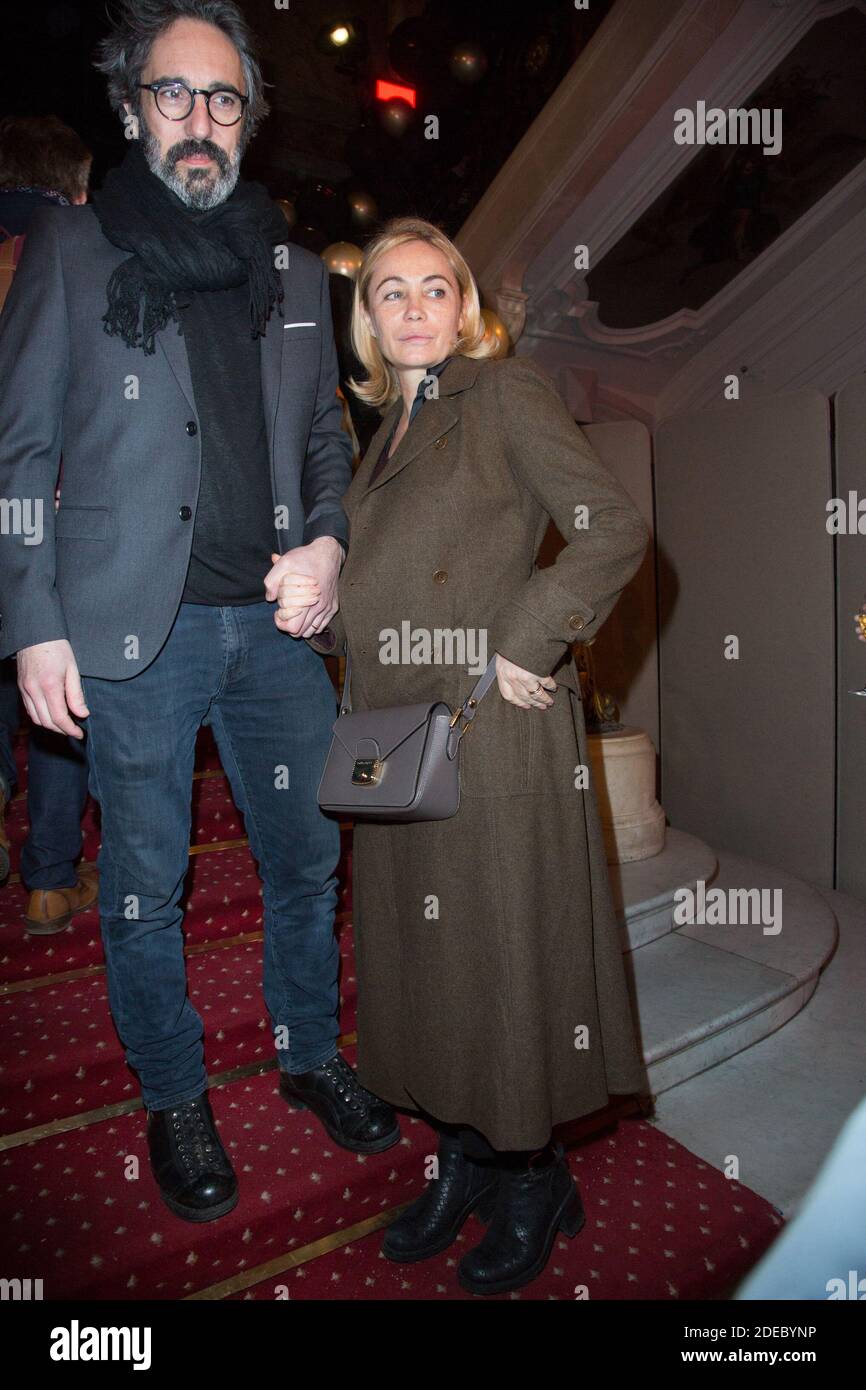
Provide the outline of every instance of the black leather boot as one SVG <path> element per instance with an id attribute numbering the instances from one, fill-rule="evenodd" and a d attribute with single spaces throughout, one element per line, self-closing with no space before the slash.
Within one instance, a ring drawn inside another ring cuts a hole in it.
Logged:
<path id="1" fill-rule="evenodd" d="M 530 1282 L 543 1271 L 558 1231 L 572 1238 L 584 1225 L 585 1215 L 579 1192 L 569 1171 L 562 1146 L 558 1144 L 553 1150 L 554 1160 L 545 1166 L 516 1169 L 502 1168 L 495 1209 L 491 1223 L 480 1244 L 464 1255 L 458 1266 L 458 1281 L 462 1287 L 475 1294 L 498 1294 L 516 1289 Z"/>
<path id="2" fill-rule="evenodd" d="M 297 1109 L 308 1108 L 316 1114 L 335 1143 L 353 1152 L 362 1153 L 376 1153 L 388 1149 L 400 1140 L 400 1131 L 395 1112 L 390 1106 L 361 1086 L 352 1068 L 338 1052 L 333 1059 L 303 1074 L 280 1071 L 280 1093 L 291 1107 Z"/>
<path id="3" fill-rule="evenodd" d="M 199 1097 L 168 1108 L 148 1112 L 147 1135 L 151 1167 L 163 1200 L 174 1214 L 192 1222 L 206 1222 L 226 1215 L 237 1203 L 239 1194 L 236 1176 L 217 1133 L 208 1095 L 204 1093 Z"/>
<path id="4" fill-rule="evenodd" d="M 499 1177 L 499 1170 L 465 1159 L 459 1138 L 442 1132 L 438 1148 L 438 1177 L 430 1181 L 422 1194 L 406 1208 L 387 1229 L 381 1251 L 389 1260 L 411 1263 L 430 1258 L 440 1253 L 453 1243 L 470 1213 L 476 1208 L 482 1220 L 488 1220 L 492 1214 Z"/>

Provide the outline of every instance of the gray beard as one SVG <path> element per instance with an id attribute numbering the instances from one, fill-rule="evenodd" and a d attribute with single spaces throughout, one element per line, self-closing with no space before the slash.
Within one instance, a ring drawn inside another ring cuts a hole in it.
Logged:
<path id="1" fill-rule="evenodd" d="M 190 169 L 185 176 L 178 171 L 177 164 L 167 155 L 162 158 L 158 141 L 142 120 L 140 124 L 140 139 L 142 150 L 150 170 L 159 178 L 190 208 L 202 211 L 215 207 L 227 199 L 235 187 L 239 176 L 242 148 L 240 143 L 231 157 L 222 152 L 226 167 L 219 167 L 216 179 L 208 170 Z"/>

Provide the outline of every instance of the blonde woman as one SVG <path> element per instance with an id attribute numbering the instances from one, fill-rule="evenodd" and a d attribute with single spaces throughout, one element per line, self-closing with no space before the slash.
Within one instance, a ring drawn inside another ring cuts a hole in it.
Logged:
<path id="1" fill-rule="evenodd" d="M 423 1115 L 439 1131 L 438 1174 L 385 1234 L 383 1254 L 407 1263 L 431 1257 L 451 1245 L 472 1210 L 490 1223 L 482 1240 L 459 1260 L 462 1287 L 483 1295 L 519 1288 L 542 1272 L 558 1230 L 573 1237 L 585 1221 L 581 1198 L 551 1129 L 643 1087 L 642 1058 L 633 1026 L 594 795 L 577 772 L 589 759 L 572 642 L 594 637 L 645 554 L 648 530 L 628 496 L 597 458 L 543 371 L 524 358 L 491 360 L 471 271 L 454 245 L 427 221 L 399 218 L 369 244 L 355 287 L 353 345 L 369 376 L 351 389 L 383 412 L 383 420 L 343 500 L 350 524 L 350 544 L 339 586 L 340 611 L 317 635 L 296 621 L 311 598 L 286 578 L 276 619 L 324 652 L 351 648 L 356 710 L 441 699 L 457 709 L 495 652 L 497 679 L 460 746 L 461 805 L 451 820 L 405 824 L 357 823 L 354 831 L 353 894 L 358 986 L 358 1074 L 363 1085 L 386 1101 Z M 550 517 L 568 543 L 551 568 L 535 570 L 536 555 Z M 458 638 L 449 658 L 436 633 Z M 394 633 L 408 635 L 399 658 L 394 662 Z"/>

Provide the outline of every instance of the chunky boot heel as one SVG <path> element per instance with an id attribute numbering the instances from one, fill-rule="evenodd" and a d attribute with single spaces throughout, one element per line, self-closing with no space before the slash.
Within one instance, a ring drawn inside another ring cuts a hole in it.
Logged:
<path id="1" fill-rule="evenodd" d="M 481 1295 L 495 1295 L 521 1288 L 541 1274 L 550 1256 L 558 1230 L 570 1237 L 576 1234 L 586 1220 L 579 1192 L 568 1168 L 562 1146 L 557 1144 L 554 1149 L 554 1161 L 542 1167 L 528 1166 L 524 1169 L 502 1169 L 493 1219 L 479 1245 L 465 1254 L 458 1263 L 458 1282 L 467 1291 Z"/>

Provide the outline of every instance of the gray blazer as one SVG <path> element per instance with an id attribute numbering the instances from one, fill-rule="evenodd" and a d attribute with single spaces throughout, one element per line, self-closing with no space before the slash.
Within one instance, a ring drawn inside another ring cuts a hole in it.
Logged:
<path id="1" fill-rule="evenodd" d="M 184 339 L 170 321 L 150 356 L 103 331 L 107 281 L 114 267 L 128 256 L 105 239 L 92 207 L 42 209 L 35 214 L 0 322 L 0 658 L 39 642 L 68 638 L 82 674 L 124 680 L 145 669 L 159 652 L 179 608 L 190 556 L 201 469 L 201 434 Z M 275 311 L 259 344 L 276 523 L 273 549 L 281 553 L 327 534 L 347 541 L 347 521 L 340 501 L 351 479 L 351 444 L 341 425 L 337 367 L 326 272 L 321 260 L 305 248 L 289 246 L 289 268 L 280 271 L 285 294 L 281 316 Z M 55 517 L 54 495 L 62 454 L 62 497 Z"/>

